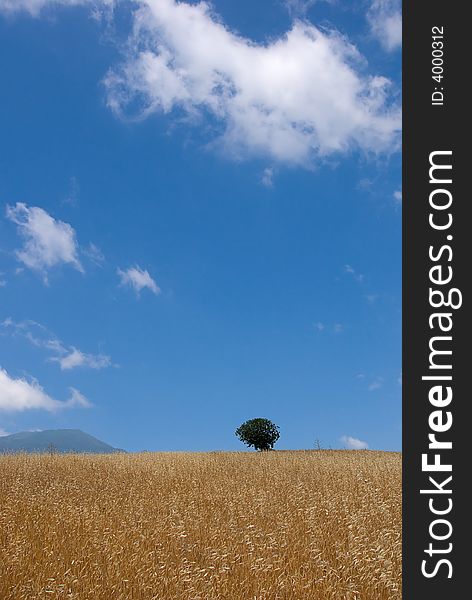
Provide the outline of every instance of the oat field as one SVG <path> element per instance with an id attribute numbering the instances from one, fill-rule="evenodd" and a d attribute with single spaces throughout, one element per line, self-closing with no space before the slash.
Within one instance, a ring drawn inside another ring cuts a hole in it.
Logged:
<path id="1" fill-rule="evenodd" d="M 157 453 L 102 455 L 30 455 L 0 456 L 0 600 L 66 599 L 89 600 L 389 600 L 401 599 L 401 454 L 364 451 L 277 451 L 264 453 Z"/>

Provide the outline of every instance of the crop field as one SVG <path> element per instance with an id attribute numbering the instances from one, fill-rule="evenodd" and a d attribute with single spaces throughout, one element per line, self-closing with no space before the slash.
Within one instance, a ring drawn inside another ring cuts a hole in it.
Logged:
<path id="1" fill-rule="evenodd" d="M 401 599 L 401 455 L 397 453 L 316 450 L 306 451 L 117 454 L 113 455 L 0 455 L 0 600 L 72 599 L 83 600 L 388 600 Z"/>

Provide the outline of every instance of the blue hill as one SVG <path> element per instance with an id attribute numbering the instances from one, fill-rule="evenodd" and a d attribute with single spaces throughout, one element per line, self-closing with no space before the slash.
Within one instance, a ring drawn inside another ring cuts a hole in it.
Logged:
<path id="1" fill-rule="evenodd" d="M 57 430 L 49 430 L 30 432 L 20 432 L 6 436 L 0 437 L 0 453 L 23 452 L 50 452 L 52 451 L 62 453 L 110 453 L 123 452 L 123 450 L 117 449 L 82 431 L 77 429 L 59 429 Z"/>

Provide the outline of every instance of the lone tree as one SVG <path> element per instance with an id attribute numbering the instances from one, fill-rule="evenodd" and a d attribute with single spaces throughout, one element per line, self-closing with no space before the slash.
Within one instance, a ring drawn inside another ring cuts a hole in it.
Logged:
<path id="1" fill-rule="evenodd" d="M 257 451 L 266 451 L 272 449 L 274 445 L 280 437 L 279 427 L 268 419 L 264 418 L 256 418 L 247 421 L 240 425 L 236 431 L 236 436 L 245 444 L 249 447 L 253 446 Z"/>

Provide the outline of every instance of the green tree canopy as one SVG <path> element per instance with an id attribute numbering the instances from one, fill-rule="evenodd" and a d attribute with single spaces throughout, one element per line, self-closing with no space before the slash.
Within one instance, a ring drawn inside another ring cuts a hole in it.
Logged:
<path id="1" fill-rule="evenodd" d="M 236 435 L 241 441 L 249 447 L 253 447 L 257 450 L 271 450 L 278 439 L 279 439 L 280 435 L 278 426 L 268 419 L 264 418 L 254 418 L 245 422 L 236 429 Z"/>

